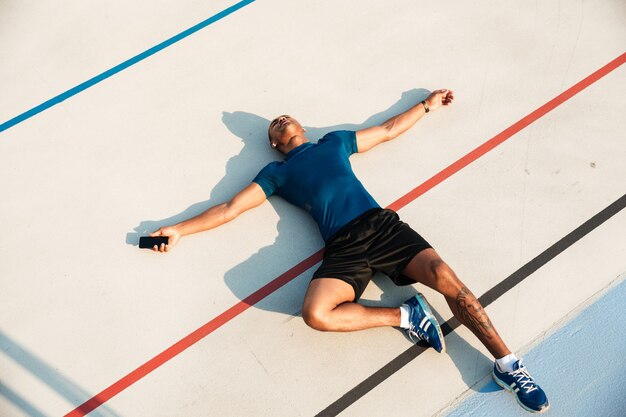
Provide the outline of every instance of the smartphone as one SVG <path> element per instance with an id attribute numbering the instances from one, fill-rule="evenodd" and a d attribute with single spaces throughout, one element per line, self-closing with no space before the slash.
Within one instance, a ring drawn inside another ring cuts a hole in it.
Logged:
<path id="1" fill-rule="evenodd" d="M 152 237 L 148 236 L 141 236 L 139 242 L 139 248 L 143 248 L 152 249 L 155 245 L 159 247 L 164 243 L 164 244 L 168 244 L 169 237 L 165 236 Z"/>

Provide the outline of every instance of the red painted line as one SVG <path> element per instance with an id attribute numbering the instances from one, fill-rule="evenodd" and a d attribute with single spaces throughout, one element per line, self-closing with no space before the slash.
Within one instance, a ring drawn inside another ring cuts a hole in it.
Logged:
<path id="1" fill-rule="evenodd" d="M 171 346 L 64 416 L 73 417 L 83 416 L 94 410 L 107 401 L 202 339 L 269 295 L 276 291 L 322 260 L 323 250 L 320 250 L 299 263 L 249 296 Z M 626 52 L 617 58 L 509 127 L 438 173 L 391 204 L 387 207 L 397 211 L 452 175 L 468 165 L 511 137 L 518 132 L 563 103 L 626 62 Z"/>
<path id="2" fill-rule="evenodd" d="M 93 397 L 69 413 L 64 417 L 76 417 L 86 415 L 122 391 L 202 339 L 246 310 L 294 279 L 322 260 L 323 250 L 319 250 L 249 296 L 174 344 Z"/>
<path id="3" fill-rule="evenodd" d="M 397 211 L 408 204 L 452 175 L 468 165 L 532 123 L 574 96 L 578 93 L 614 70 L 626 62 L 626 53 L 623 54 L 562 93 L 512 125 L 475 149 L 435 175 L 388 206 L 390 208 Z"/>

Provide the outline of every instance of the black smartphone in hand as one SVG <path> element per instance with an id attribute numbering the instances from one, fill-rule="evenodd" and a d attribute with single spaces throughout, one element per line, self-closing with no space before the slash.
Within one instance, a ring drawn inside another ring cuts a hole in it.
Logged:
<path id="1" fill-rule="evenodd" d="M 169 237 L 165 236 L 152 237 L 148 236 L 141 236 L 139 242 L 139 248 L 152 249 L 155 245 L 159 247 L 163 244 L 168 244 Z"/>

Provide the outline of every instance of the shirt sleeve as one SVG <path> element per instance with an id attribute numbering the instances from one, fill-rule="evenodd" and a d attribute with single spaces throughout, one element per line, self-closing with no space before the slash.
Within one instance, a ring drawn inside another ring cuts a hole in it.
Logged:
<path id="1" fill-rule="evenodd" d="M 262 188 L 265 193 L 266 197 L 271 196 L 277 190 L 279 186 L 279 182 L 276 173 L 276 163 L 272 162 L 264 167 L 257 175 L 252 182 L 256 183 Z"/>
<path id="2" fill-rule="evenodd" d="M 356 139 L 356 131 L 342 130 L 338 131 L 331 132 L 325 135 L 319 142 L 328 141 L 337 141 L 341 143 L 346 152 L 348 156 L 358 152 L 358 149 Z"/>

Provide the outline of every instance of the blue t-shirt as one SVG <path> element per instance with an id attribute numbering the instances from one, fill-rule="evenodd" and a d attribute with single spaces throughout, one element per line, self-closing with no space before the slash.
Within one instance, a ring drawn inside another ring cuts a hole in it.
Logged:
<path id="1" fill-rule="evenodd" d="M 357 152 L 356 133 L 352 131 L 336 131 L 327 134 L 315 144 L 307 142 L 290 151 L 286 156 L 284 161 L 270 163 L 262 169 L 253 181 L 260 185 L 268 197 L 274 193 L 309 212 L 317 223 L 325 242 L 343 226 L 370 209 L 380 207 L 363 186 L 353 172 L 349 160 L 350 155 Z"/>

